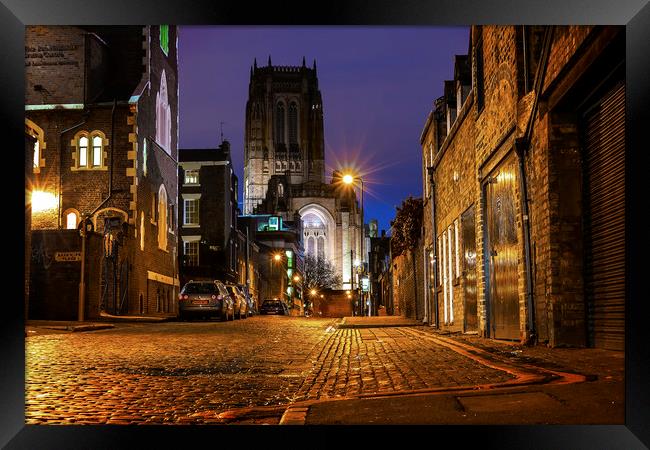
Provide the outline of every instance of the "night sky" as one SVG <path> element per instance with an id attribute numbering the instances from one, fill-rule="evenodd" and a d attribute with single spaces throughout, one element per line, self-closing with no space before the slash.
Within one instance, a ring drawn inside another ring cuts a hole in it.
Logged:
<path id="1" fill-rule="evenodd" d="M 224 138 L 230 141 L 235 170 L 240 182 L 240 208 L 242 202 L 244 126 L 250 68 L 256 56 L 258 66 L 265 66 L 270 54 L 273 65 L 301 66 L 303 55 L 309 68 L 316 58 L 319 86 L 323 98 L 326 175 L 328 183 L 333 169 L 343 167 L 356 169 L 363 175 L 365 220 L 378 219 L 380 229 L 388 230 L 397 205 L 408 195 L 421 196 L 422 188 L 420 135 L 434 100 L 442 95 L 444 79 L 453 79 L 453 55 L 467 53 L 469 45 L 469 27 L 322 27 L 182 26 L 179 32 L 180 148 L 215 148 L 220 142 L 220 122 L 225 122 L 223 128 Z"/>

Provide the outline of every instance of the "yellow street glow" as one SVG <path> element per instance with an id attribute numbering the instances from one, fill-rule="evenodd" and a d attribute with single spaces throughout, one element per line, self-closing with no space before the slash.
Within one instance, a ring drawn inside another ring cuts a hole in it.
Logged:
<path id="1" fill-rule="evenodd" d="M 342 179 L 345 184 L 352 184 L 354 180 L 354 178 L 352 175 L 348 174 L 345 174 Z"/>
<path id="2" fill-rule="evenodd" d="M 34 212 L 38 212 L 56 208 L 58 204 L 57 201 L 57 197 L 53 194 L 48 192 L 38 191 L 33 191 L 31 199 L 32 211 Z"/>
<path id="3" fill-rule="evenodd" d="M 275 254 L 274 256 L 274 260 L 276 261 L 280 261 L 281 259 L 281 255 L 279 254 Z"/>
<path id="4" fill-rule="evenodd" d="M 315 295 L 316 295 L 317 291 L 314 289 L 313 288 L 310 292 L 312 296 Z"/>

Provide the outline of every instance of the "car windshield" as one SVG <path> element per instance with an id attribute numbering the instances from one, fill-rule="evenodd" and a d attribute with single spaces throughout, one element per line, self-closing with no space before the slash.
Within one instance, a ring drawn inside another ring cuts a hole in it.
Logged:
<path id="1" fill-rule="evenodd" d="M 184 286 L 183 293 L 186 294 L 210 294 L 216 292 L 216 286 L 212 283 L 189 283 Z"/>

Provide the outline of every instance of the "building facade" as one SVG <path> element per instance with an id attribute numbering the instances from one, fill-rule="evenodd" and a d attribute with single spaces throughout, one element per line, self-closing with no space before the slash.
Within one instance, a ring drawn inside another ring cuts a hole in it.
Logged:
<path id="1" fill-rule="evenodd" d="M 32 234 L 39 231 L 38 248 L 33 250 L 36 271 L 53 275 L 51 284 L 40 280 L 39 288 L 30 299 L 31 304 L 44 306 L 61 300 L 52 298 L 50 293 L 58 291 L 75 292 L 63 302 L 79 302 L 80 265 L 83 258 L 86 267 L 82 303 L 87 317 L 98 317 L 101 313 L 175 315 L 179 283 L 176 250 L 177 225 L 174 220 L 177 194 L 178 122 L 177 33 L 175 26 L 116 27 L 30 26 L 26 28 L 25 132 L 36 140 L 32 150 L 33 182 L 31 192 Z M 77 230 L 85 222 L 89 223 L 87 230 L 88 253 L 81 255 L 84 242 Z M 58 242 L 65 242 L 66 250 L 57 248 Z M 58 272 L 67 273 L 68 277 L 57 277 Z M 71 285 L 60 285 L 62 279 Z"/>
<path id="2" fill-rule="evenodd" d="M 229 141 L 224 141 L 217 149 L 181 149 L 179 153 L 179 176 L 180 185 L 178 201 L 178 217 L 180 237 L 179 244 L 179 258 L 182 285 L 191 279 L 216 279 L 229 282 L 236 282 L 239 275 L 237 249 L 238 185 L 238 181 L 233 169 Z"/>
<path id="3" fill-rule="evenodd" d="M 324 257 L 332 263 L 341 276 L 343 287 L 349 287 L 355 259 L 366 261 L 361 254 L 362 244 L 361 212 L 353 189 L 344 185 L 339 177 L 333 175 L 330 183 L 326 182 L 324 152 L 322 96 L 319 89 L 315 60 L 312 68 L 307 67 L 303 58 L 302 66 L 272 66 L 270 56 L 267 66 L 259 67 L 255 61 L 250 73 L 249 96 L 246 108 L 246 122 L 244 158 L 244 214 L 267 214 L 281 216 L 287 221 L 292 221 L 296 212 L 302 221 L 303 241 L 306 253 Z"/>
<path id="4" fill-rule="evenodd" d="M 461 59 L 457 58 L 454 80 L 429 116 L 421 136 L 425 201 L 425 269 L 430 267 L 426 285 L 428 321 L 446 329 L 477 333 L 492 338 L 561 345 L 589 346 L 622 350 L 624 338 L 624 265 L 625 43 L 623 27 L 563 26 L 472 26 L 467 62 L 471 67 L 471 81 Z"/>

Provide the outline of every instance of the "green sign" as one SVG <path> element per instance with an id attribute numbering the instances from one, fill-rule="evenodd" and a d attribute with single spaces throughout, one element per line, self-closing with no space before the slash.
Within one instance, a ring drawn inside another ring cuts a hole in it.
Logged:
<path id="1" fill-rule="evenodd" d="M 166 55 L 170 54 L 169 53 L 169 25 L 160 25 L 160 44 L 161 48 L 165 54 Z"/>
<path id="2" fill-rule="evenodd" d="M 272 216 L 274 217 L 270 217 L 268 221 L 268 229 L 272 231 L 276 231 L 279 230 L 279 217 Z"/>

